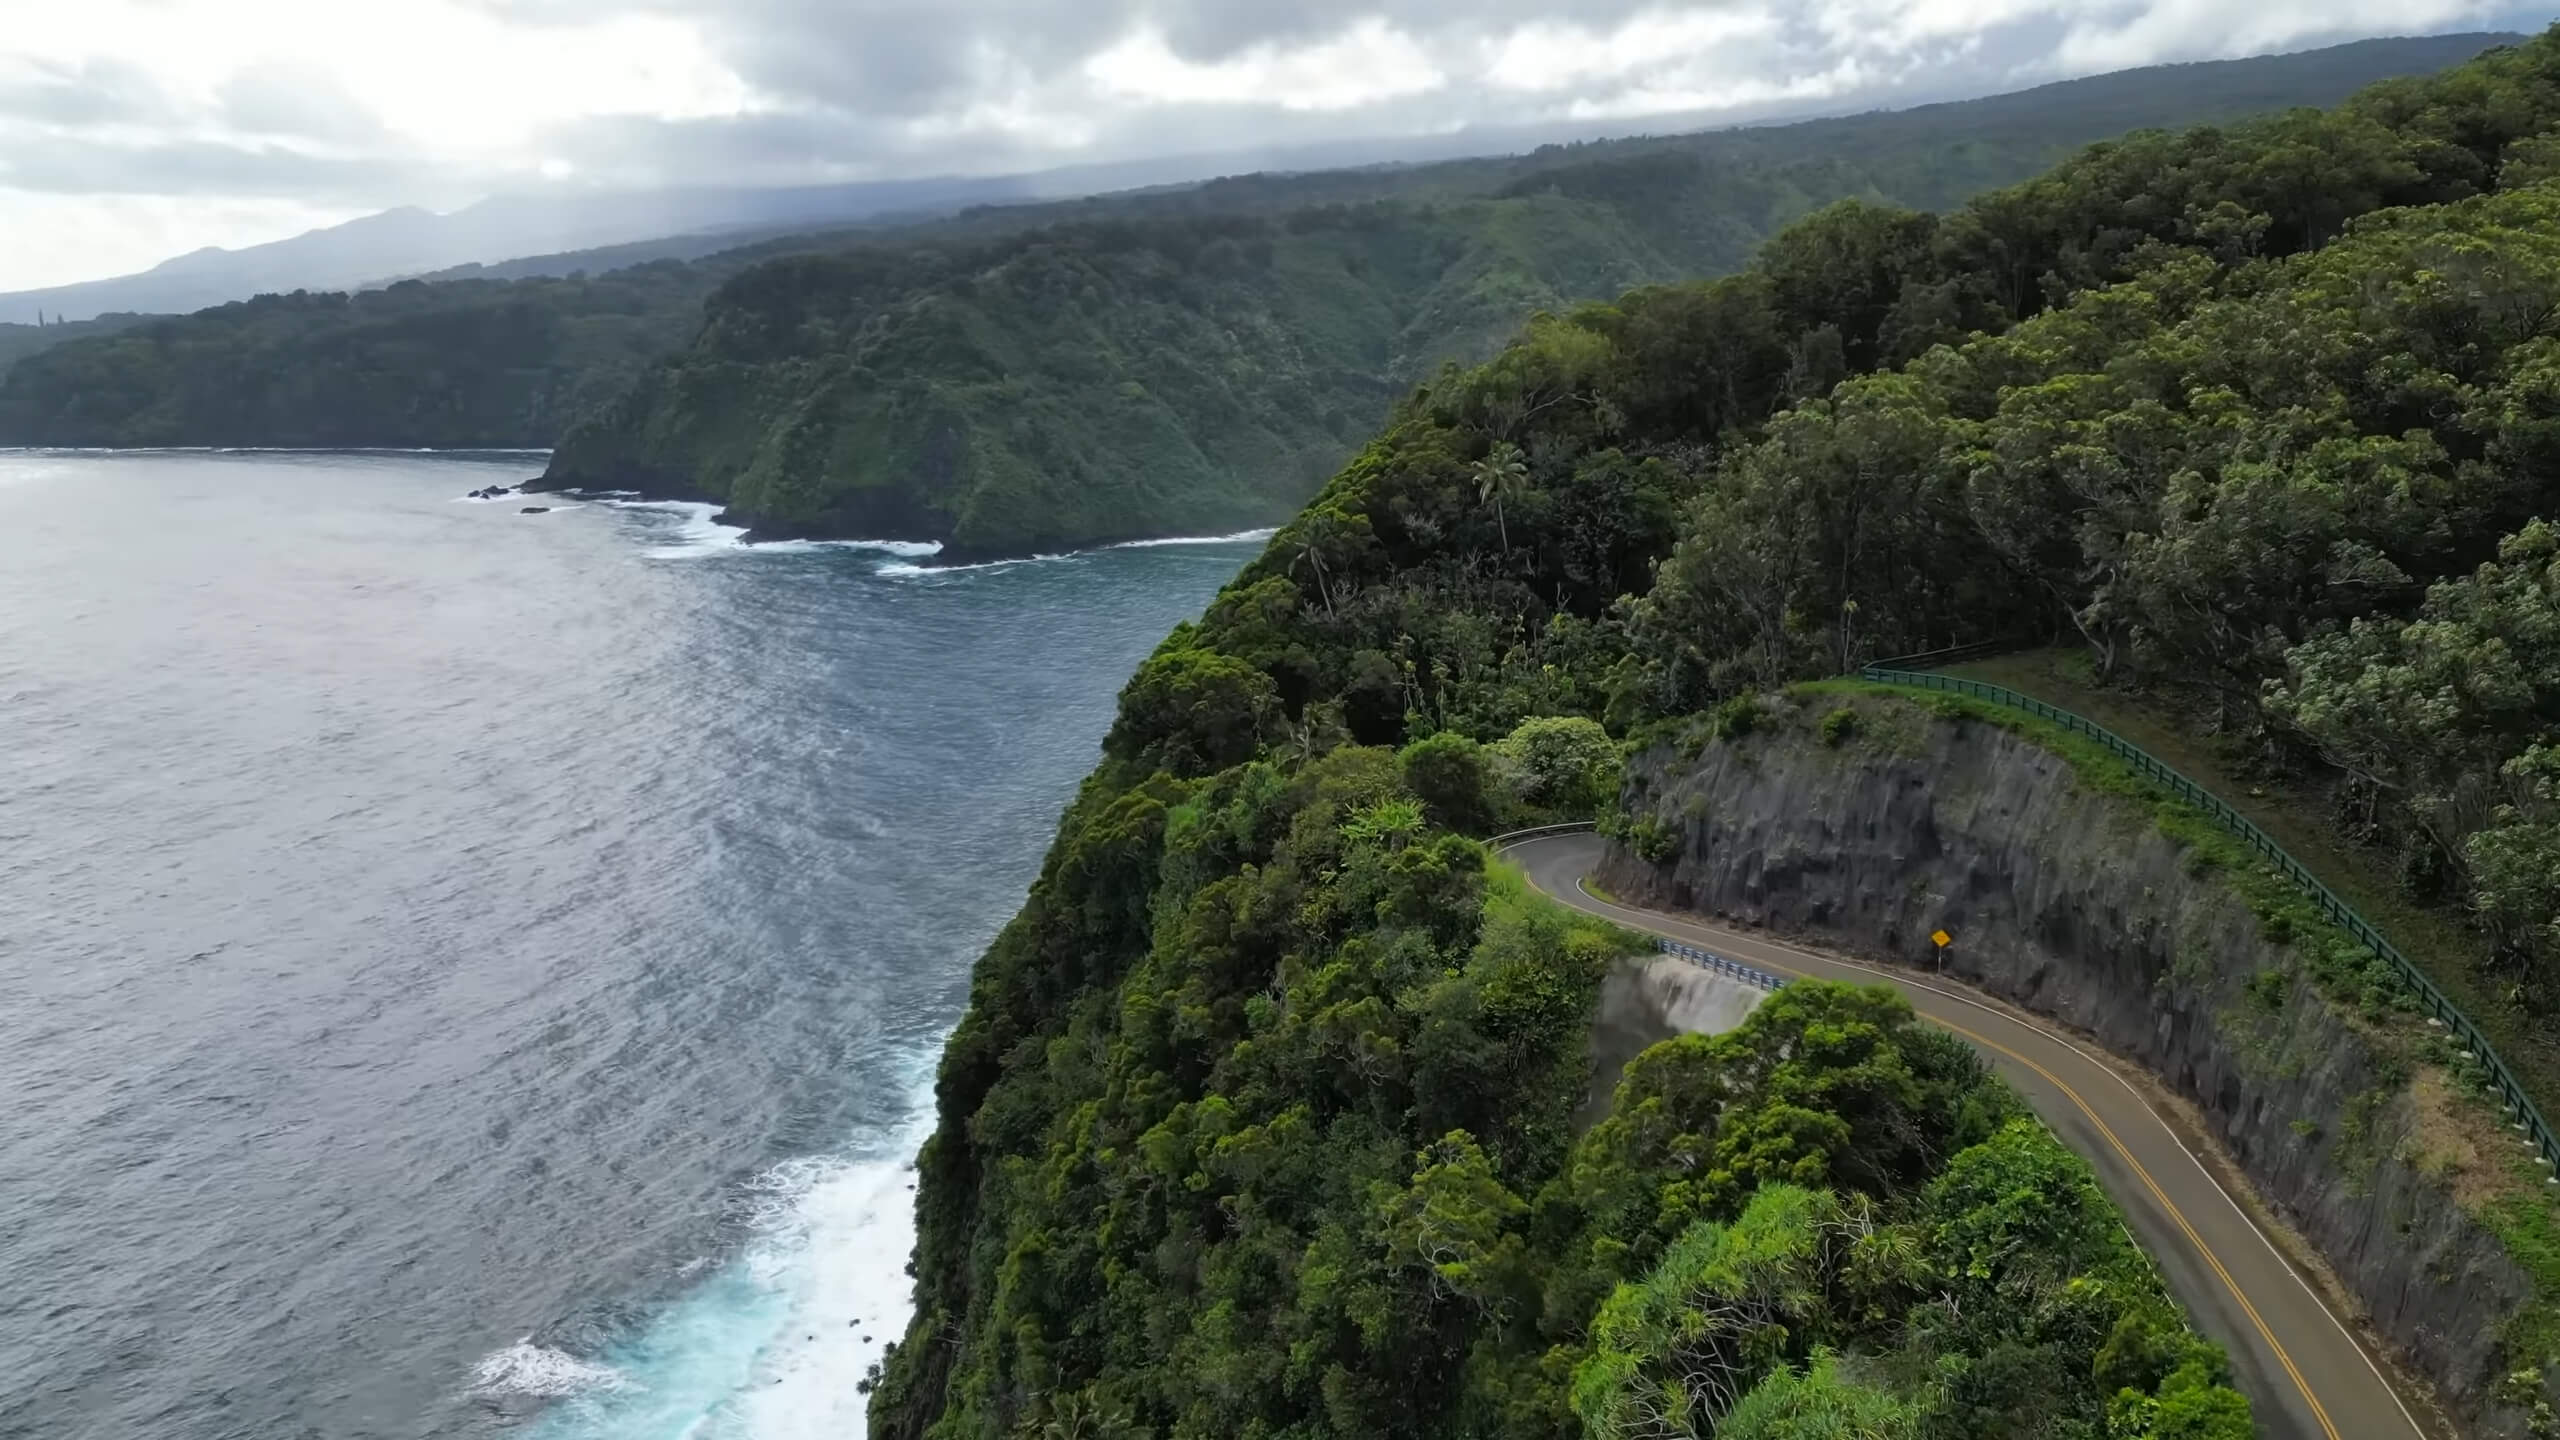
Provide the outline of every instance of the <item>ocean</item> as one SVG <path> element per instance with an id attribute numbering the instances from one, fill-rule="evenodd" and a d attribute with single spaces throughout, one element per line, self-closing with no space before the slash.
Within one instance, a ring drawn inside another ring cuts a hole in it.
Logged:
<path id="1" fill-rule="evenodd" d="M 533 455 L 0 453 L 0 1179 L 0 1432 L 63 1439 L 528 1435 L 551 1440 L 769 1440 L 861 1434 L 861 1379 L 906 1322 L 914 1150 L 931 1128 L 930 1077 L 977 955 L 1017 907 L 1133 666 L 1260 547 L 1252 536 L 942 570 L 912 544 L 742 546 L 701 507 L 550 497 L 461 498 L 536 472 Z"/>

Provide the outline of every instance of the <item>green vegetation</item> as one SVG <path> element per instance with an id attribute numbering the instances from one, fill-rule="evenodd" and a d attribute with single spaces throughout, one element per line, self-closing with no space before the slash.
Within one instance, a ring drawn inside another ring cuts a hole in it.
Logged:
<path id="1" fill-rule="evenodd" d="M 1787 229 L 1748 271 L 1543 317 L 1485 365 L 1433 375 L 1253 565 L 1142 667 L 1024 910 L 983 961 L 940 1077 L 941 1126 L 921 1162 L 917 1324 L 879 1378 L 881 1435 L 1469 1433 L 1757 1433 L 2237 1435 L 2247 1416 L 2079 1170 L 1950 1039 L 1919 1029 L 1888 995 L 1790 986 L 1729 1036 L 1670 1042 L 1631 1063 L 1610 1116 L 1570 1133 L 1595 987 L 1623 940 L 1525 901 L 1450 827 L 1588 799 L 1604 736 L 1764 737 L 1855 706 L 1832 740 L 1892 750 L 1932 713 L 1974 723 L 1952 697 L 1915 711 L 1818 684 L 1788 704 L 1748 698 L 1888 652 L 2041 626 L 2085 634 L 2118 683 L 2182 687 L 2233 728 L 2276 734 L 2278 697 L 2317 684 L 2305 645 L 2383 617 L 2476 627 L 2506 641 L 2550 486 L 2539 328 L 2560 309 L 2559 192 L 2536 169 L 2560 120 L 2560 32 L 2430 80 L 2386 84 L 2333 113 L 2109 145 L 1940 219 L 1850 201 Z M 2316 984 L 2391 1026 L 2397 996 L 2216 829 L 2164 811 L 2162 826 L 2246 894 Z M 2557 1252 L 2539 1184 L 2496 1231 L 2525 1265 Z M 2514 706 L 2454 728 L 2465 743 L 2523 754 Z M 2512 1362 L 2542 1361 L 2538 1303 L 2509 1332 Z M 2487 560 L 2508 567 L 2474 594 L 2429 600 Z"/>
<path id="2" fill-rule="evenodd" d="M 1442 360 L 1478 358 L 1525 314 L 1636 284 L 1734 268 L 1775 224 L 1833 196 L 1893 196 L 1928 188 L 1928 156 L 1910 173 L 1794 169 L 1788 179 L 1706 163 L 1679 147 L 1650 143 L 1549 160 L 1487 195 L 1421 205 L 1398 199 L 1251 216 L 1059 227 L 1010 237 L 947 282 L 888 301 L 866 262 L 816 259 L 748 273 L 715 299 L 695 345 L 563 442 L 551 476 L 560 483 L 630 483 L 717 495 L 769 532 L 932 534 L 966 553 L 1016 551 L 1155 530 L 1213 530 L 1275 521 L 1293 510 L 1402 387 Z M 2066 280 L 2094 280 L 2122 270 L 2119 205 L 2157 197 L 2107 194 L 2114 162 L 2089 162 L 2102 212 L 2057 214 L 2041 192 L 1974 204 L 1943 237 L 1931 217 L 1865 201 L 1836 205 L 1770 243 L 1759 264 L 1766 335 L 1737 324 L 1726 343 L 1767 347 L 1763 376 L 1731 375 L 1735 410 L 1687 417 L 1703 437 L 1840 379 L 2037 308 L 2036 271 L 2060 260 Z M 2323 122 L 2300 117 L 2263 126 L 2255 142 L 2148 140 L 2187 188 L 2287 183 L 2259 172 L 2304 162 L 2286 149 Z M 1537 462 L 1523 435 L 1500 434 L 1465 463 L 1500 550 L 1507 550 Z M 2272 235 L 2220 236 L 2228 245 L 2297 248 L 2325 239 L 2339 202 L 2301 195 Z M 1512 397 L 1524 425 L 1561 396 Z M 1598 345 L 1557 325 L 1556 344 Z M 1628 413 L 1639 431 L 1665 417 Z"/>
<path id="3" fill-rule="evenodd" d="M 4 379 L 10 368 L 23 358 L 71 341 L 115 333 L 151 317 L 125 314 L 111 314 L 80 322 L 55 322 L 42 325 L 9 323 L 0 323 L 0 379 Z"/>
<path id="4" fill-rule="evenodd" d="M 666 262 L 592 279 L 399 283 L 381 291 L 266 296 L 181 317 L 147 318 L 95 338 L 58 344 L 20 360 L 0 380 L 0 442 L 74 446 L 503 447 L 547 445 L 571 417 L 601 403 L 690 333 L 705 286 L 692 269 Z"/>
<path id="5" fill-rule="evenodd" d="M 1259 217 L 1050 228 L 929 260 L 867 251 L 776 262 L 746 272 L 711 296 L 695 343 L 564 437 L 549 476 L 554 483 L 622 484 L 713 494 L 772 532 L 928 535 L 964 552 L 1015 552 L 1149 533 L 1227 531 L 1283 519 L 1386 409 L 1396 384 L 1441 357 L 1485 351 L 1529 310 L 1668 273 L 1614 215 L 1544 194 L 1444 208 L 1379 205 Z"/>
<path id="6" fill-rule="evenodd" d="M 1117 1432 L 1207 1436 L 1347 1433 L 1555 1435 L 1661 1406 L 1665 1387 L 1715 1375 L 1672 1432 L 1703 1435 L 1727 1410 L 1768 1423 L 1842 1402 L 1895 1416 L 1910 1437 L 1998 1434 L 2007 1417 L 2096 1433 L 2112 1407 L 2169 1407 L 2197 1388 L 2247 1426 L 2216 1351 L 2192 1337 L 2083 1166 L 2028 1121 L 1973 1053 L 1883 990 L 1803 983 L 1778 993 L 1735 1032 L 1658 1045 L 1631 1064 L 1610 1115 L 1577 1139 L 1569 1123 L 1587 1076 L 1587 1029 L 1604 966 L 1642 942 L 1536 897 L 1468 840 L 1434 828 L 1402 777 L 1444 771 L 1459 747 L 1418 744 L 1402 756 L 1348 744 L 1301 763 L 1258 760 L 1115 791 L 1110 767 L 1079 802 L 1029 906 L 981 965 L 972 1009 L 945 1058 L 944 1100 L 983 1086 L 927 1148 L 917 1271 L 927 1310 L 876 1381 L 883 1432 L 998 1436 L 1099 1415 Z"/>
<path id="7" fill-rule="evenodd" d="M 1547 716 L 1524 721 L 1507 736 L 1489 748 L 1503 777 L 1522 803 L 1512 816 L 1525 825 L 1560 819 L 1589 818 L 1614 800 L 1620 787 L 1622 763 L 1617 744 L 1597 722 L 1580 716 Z"/>
<path id="8" fill-rule="evenodd" d="M 1962 1151 L 1894 1217 L 1862 1195 L 1812 1191 L 1779 1179 L 1760 1184 L 1735 1220 L 1694 1222 L 1640 1278 L 1620 1284 L 1590 1326 L 1590 1352 L 1575 1365 L 1572 1404 L 1592 1440 L 1668 1435 L 1901 1437 L 2062 1433 L 2244 1437 L 2254 1434 L 2246 1402 L 2226 1385 L 2222 1355 L 2189 1331 L 2084 1165 L 2030 1120 L 2010 1119 L 1987 1140 Z"/>
<path id="9" fill-rule="evenodd" d="M 2352 617 L 2344 628 L 2323 628 L 2288 654 L 2288 678 L 2269 692 L 2269 709 L 2320 743 L 2327 756 L 2395 798 L 2417 829 L 2467 885 L 2470 902 L 2508 964 L 2560 999 L 2560 865 L 2560 528 L 2538 516 L 2498 541 L 2495 558 L 2430 586 L 2416 612 Z M 2552 424 L 2553 396 L 2500 436 Z M 2529 503 L 2549 504 L 2547 470 Z M 2555 342 L 2537 336 L 2537 350 Z"/>
<path id="10" fill-rule="evenodd" d="M 2486 1035 L 2522 1084 L 2546 1106 L 2560 1094 L 2560 1036 L 2537 1011 L 2533 991 L 2496 960 L 2496 937 L 2468 921 L 2467 911 L 2422 861 L 2427 852 L 2375 821 L 2386 813 L 2365 781 L 2318 765 L 2270 768 L 2265 750 L 2244 732 L 2222 737 L 2198 733 L 2180 713 L 2174 695 L 2095 685 L 2084 652 L 2059 650 L 2016 653 L 1956 666 L 1956 673 L 2014 688 L 2090 717 L 2152 752 L 2231 803 L 2321 877 L 2322 881 L 2392 940 Z"/>
<path id="11" fill-rule="evenodd" d="M 1396 397 L 1445 359 L 1480 360 L 1530 314 L 1643 284 L 1735 269 L 1778 228 L 1838 198 L 1937 207 L 2032 174 L 2079 144 L 2135 127 L 2215 119 L 2337 97 L 2366 78 L 2456 61 L 2480 39 L 2438 36 L 2221 65 L 2168 67 L 1889 116 L 1544 148 L 1529 155 L 1301 175 L 1263 175 L 1050 205 L 991 207 L 930 224 L 786 238 L 689 263 L 668 260 L 553 280 L 456 279 L 361 295 L 277 295 L 47 350 L 0 384 L 0 444 L 559 445 L 554 483 L 635 486 L 726 501 L 760 531 L 943 538 L 957 554 L 1025 551 L 1144 534 L 1221 531 L 1281 521 L 1371 432 Z M 1470 456 L 1499 536 L 1533 457 Z M 1972 322 L 1963 297 L 1944 294 L 1898 317 L 1902 340 Z M 1856 346 L 1834 358 L 1816 336 L 1802 359 L 1806 384 L 1868 358 Z M 1782 285 L 1828 283 L 1800 266 Z"/>
<path id="12" fill-rule="evenodd" d="M 1930 640 L 2064 626 L 2084 637 L 2106 681 L 2181 693 L 2223 732 L 2349 768 L 2409 849 L 2411 876 L 2466 896 L 2519 988 L 2560 1004 L 2560 786 L 2551 743 L 2560 705 L 2560 543 L 2547 520 L 2555 462 L 2546 319 L 2560 296 L 2559 191 L 2533 168 L 2554 96 L 2538 59 L 2549 40 L 2425 90 L 2393 86 L 2331 122 L 2314 147 L 2377 179 L 2372 194 L 2506 184 L 2498 193 L 2335 220 L 2304 212 L 2286 224 L 2336 241 L 2284 259 L 2217 254 L 2206 223 L 2182 247 L 2148 240 L 2125 251 L 2129 276 L 1999 334 L 1930 352 L 1896 372 L 1859 377 L 1775 419 L 1756 443 L 1728 454 L 1633 624 L 1655 705 L 1670 709 Z M 2517 100 L 2507 131 L 2468 106 Z M 2495 148 L 2443 150 L 2450 135 Z"/>
<path id="13" fill-rule="evenodd" d="M 2066 760 L 2081 785 L 2091 793 L 2133 800 L 2151 812 L 2157 829 L 2184 849 L 2190 873 L 2215 875 L 2251 907 L 2265 939 L 2293 946 L 2333 997 L 2372 1021 L 2416 1012 L 2415 996 L 2390 966 L 2327 918 L 2287 876 L 2218 822 L 2089 737 L 2033 715 L 1986 700 L 1955 694 L 1932 694 L 1922 704 L 1940 718 L 1978 722 L 2015 733 Z M 1911 693 L 1889 685 L 1839 679 L 1798 685 L 1795 690 L 1806 696 L 1864 696 L 1895 705 L 1912 703 Z M 2269 1013 L 2280 1010 L 2291 976 L 2271 970 L 2254 977 L 2249 986 L 2251 1003 Z"/>
<path id="14" fill-rule="evenodd" d="M 2367 1039 L 2386 1057 L 2386 1083 L 2349 1100 L 2335 1153 L 2351 1184 L 2362 1187 L 2383 1155 L 2373 1121 L 2407 1090 L 2414 1066 L 2433 1066 L 2473 1108 L 2457 1122 L 2498 1149 L 2488 1157 L 2459 1163 L 2468 1206 L 2533 1282 L 2533 1298 L 2507 1319 L 2502 1332 L 2512 1357 L 2560 1357 L 2560 1208 L 2529 1148 L 2517 1145 L 2490 1089 L 2486 1069 L 2439 1031 L 2422 1028 L 2416 997 L 2390 966 L 2326 917 L 2290 879 L 2222 825 L 2087 736 L 2017 709 L 1961 694 L 1931 694 L 1922 699 L 1907 689 L 1850 679 L 1834 679 L 1791 686 L 1799 700 L 1863 699 L 1887 712 L 1924 708 L 1944 720 L 1985 724 L 2014 733 L 2063 758 L 2087 792 L 2134 801 L 2149 810 L 2159 831 L 2185 848 L 2192 873 L 2213 875 L 2250 907 L 2264 939 L 2289 947 L 2298 965 L 2341 1010 L 2365 1022 Z M 2243 986 L 2244 1005 L 2217 1017 L 2240 1058 L 2268 1073 L 2288 1073 L 2304 1061 L 2265 1039 L 2291 990 L 2293 970 L 2260 971 Z M 2193 984 L 2205 976 L 2201 964 L 2182 977 Z"/>
<path id="15" fill-rule="evenodd" d="M 1827 746 L 1837 748 L 1858 732 L 1858 715 L 1855 709 L 1850 707 L 1842 707 L 1828 712 L 1821 721 L 1819 729 L 1822 741 Z"/>

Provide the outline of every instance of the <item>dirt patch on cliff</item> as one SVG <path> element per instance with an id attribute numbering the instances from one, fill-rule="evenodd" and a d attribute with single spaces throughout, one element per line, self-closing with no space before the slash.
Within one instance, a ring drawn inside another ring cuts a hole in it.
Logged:
<path id="1" fill-rule="evenodd" d="M 2427 1067 L 2416 1074 L 2410 1092 L 2415 1114 L 2408 1159 L 2414 1169 L 2450 1184 L 2458 1203 L 2478 1214 L 2494 1201 L 2531 1194 L 2531 1188 L 2512 1165 L 2484 1154 L 2476 1135 L 2478 1106 L 2456 1093 L 2442 1072 Z"/>

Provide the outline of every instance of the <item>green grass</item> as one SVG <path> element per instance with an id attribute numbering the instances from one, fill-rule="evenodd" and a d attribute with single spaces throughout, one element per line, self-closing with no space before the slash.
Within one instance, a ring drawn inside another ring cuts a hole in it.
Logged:
<path id="1" fill-rule="evenodd" d="M 1550 911 L 1565 921 L 1570 932 L 1598 935 L 1630 953 L 1650 952 L 1658 948 L 1649 936 L 1555 901 L 1530 885 L 1524 868 L 1506 859 L 1494 858 L 1485 867 L 1486 884 L 1484 904 L 1488 917 L 1505 909 Z"/>

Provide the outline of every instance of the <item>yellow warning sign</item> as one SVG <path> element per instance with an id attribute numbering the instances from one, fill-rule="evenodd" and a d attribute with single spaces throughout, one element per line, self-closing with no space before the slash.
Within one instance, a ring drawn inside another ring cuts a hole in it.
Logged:
<path id="1" fill-rule="evenodd" d="M 1931 938 L 1938 947 L 1943 948 L 1951 944 L 1952 936 L 1945 929 L 1940 929 L 1933 932 Z"/>

